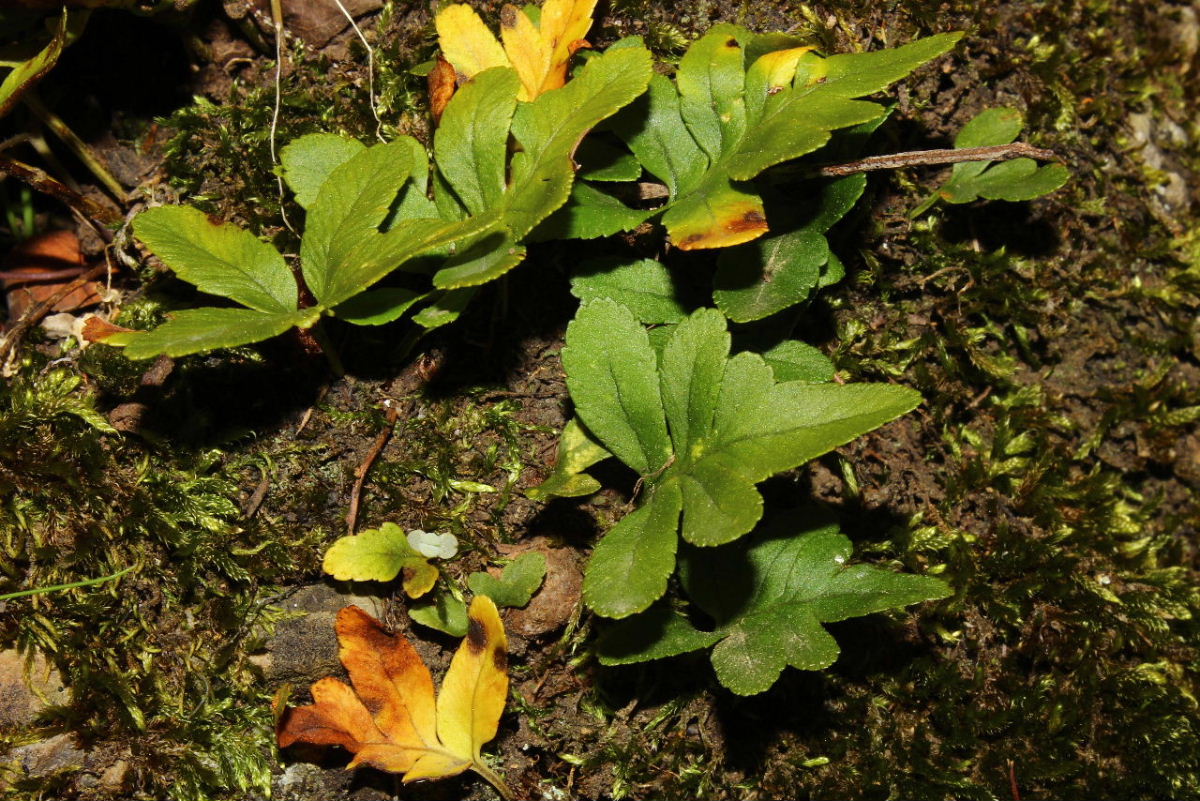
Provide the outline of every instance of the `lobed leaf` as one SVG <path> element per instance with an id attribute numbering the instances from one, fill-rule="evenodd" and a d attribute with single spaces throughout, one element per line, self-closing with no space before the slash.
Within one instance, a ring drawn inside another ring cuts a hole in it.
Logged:
<path id="1" fill-rule="evenodd" d="M 319 198 L 319 190 L 332 171 L 367 148 L 358 140 L 331 133 L 313 133 L 294 139 L 280 150 L 280 159 L 284 179 L 295 195 L 296 201 L 306 210 Z"/>
<path id="2" fill-rule="evenodd" d="M 125 347 L 125 355 L 131 359 L 144 359 L 162 355 L 178 357 L 220 348 L 234 347 L 264 340 L 283 333 L 293 327 L 307 328 L 315 323 L 320 315 L 319 309 L 304 309 L 287 312 L 266 312 L 250 309 L 205 307 L 174 312 L 165 323 L 153 330 L 144 332 L 125 332 L 112 335 L 102 340 L 107 344 Z"/>
<path id="3" fill-rule="evenodd" d="M 950 588 L 938 578 L 901 574 L 868 565 L 849 565 L 853 545 L 834 525 L 810 522 L 802 511 L 778 518 L 747 540 L 712 551 L 688 548 L 680 557 L 680 573 L 684 587 L 691 600 L 716 623 L 714 631 L 701 631 L 678 613 L 662 606 L 608 628 L 598 643 L 601 664 L 626 664 L 666 657 L 715 645 L 711 657 L 719 681 L 737 694 L 746 695 L 767 691 L 787 666 L 808 670 L 824 669 L 835 661 L 840 649 L 822 624 L 948 596 Z"/>
<path id="4" fill-rule="evenodd" d="M 546 572 L 546 559 L 544 554 L 537 552 L 529 552 L 519 556 L 503 569 L 500 576 L 496 577 L 486 572 L 472 573 L 468 578 L 468 585 L 473 593 L 478 596 L 488 596 L 498 606 L 518 608 L 526 605 L 543 582 Z"/>
<path id="5" fill-rule="evenodd" d="M 952 47 L 961 34 L 943 34 L 880 53 L 837 55 L 822 59 L 801 46 L 762 51 L 781 42 L 758 39 L 736 25 L 718 25 L 691 46 L 681 61 L 674 86 L 666 78 L 652 80 L 649 95 L 620 117 L 615 128 L 644 167 L 668 185 L 669 203 L 663 210 L 663 222 L 676 245 L 683 249 L 720 248 L 752 241 L 768 230 L 761 200 L 747 182 L 771 166 L 809 154 L 829 141 L 831 132 L 877 119 L 885 112 L 879 105 L 854 98 L 877 91 Z M 753 44 L 754 61 L 746 69 L 746 44 Z"/>
<path id="6" fill-rule="evenodd" d="M 707 308 L 694 313 L 670 331 L 657 362 L 645 334 L 629 310 L 606 298 L 586 303 L 568 329 L 563 361 L 577 414 L 602 445 L 641 474 L 648 500 L 609 532 L 596 547 L 586 573 L 583 597 L 601 615 L 623 617 L 648 608 L 664 591 L 673 566 L 678 530 L 689 543 L 710 547 L 727 543 L 749 532 L 761 518 L 763 503 L 755 485 L 773 474 L 791 469 L 913 409 L 921 399 L 917 392 L 898 386 L 817 384 L 801 382 L 777 383 L 765 359 L 747 351 L 729 358 L 730 342 L 721 313 Z"/>
<path id="7" fill-rule="evenodd" d="M 355 755 L 349 767 L 368 767 L 404 774 L 404 782 L 451 777 L 471 768 L 496 786 L 506 798 L 509 794 L 501 779 L 482 761 L 480 746 L 494 738 L 507 696 L 507 641 L 494 603 L 482 596 L 471 603 L 467 638 L 454 656 L 436 701 L 431 675 L 407 638 L 389 633 L 372 617 L 353 605 L 342 610 L 336 619 L 340 658 L 350 676 L 354 690 L 333 678 L 320 679 L 312 688 L 313 704 L 284 711 L 276 735 L 281 749 L 300 742 L 343 747 Z"/>
<path id="8" fill-rule="evenodd" d="M 260 312 L 295 313 L 298 299 L 298 290 L 295 278 L 280 254 L 272 246 L 239 227 L 229 224 L 215 223 L 200 210 L 187 206 L 160 206 L 143 211 L 133 222 L 134 232 L 158 258 L 181 278 L 207 293 L 227 297 Z"/>
<path id="9" fill-rule="evenodd" d="M 1033 159 L 1022 158 L 998 163 L 985 161 L 961 162 L 954 165 L 950 177 L 937 191 L 911 212 L 911 216 L 919 216 L 939 200 L 955 204 L 969 203 L 981 198 L 1016 202 L 1028 200 L 1048 194 L 1063 186 L 1070 175 L 1063 164 L 1038 165 Z M 966 124 L 955 139 L 955 148 L 968 148 L 1008 144 L 1015 141 L 1024 126 L 1024 118 L 1018 110 L 1009 108 L 995 108 L 983 111 Z"/>
<path id="10" fill-rule="evenodd" d="M 427 558 L 412 547 L 404 530 L 394 523 L 385 523 L 378 529 L 371 529 L 337 539 L 327 550 L 323 560 L 323 570 L 338 581 L 391 581 L 404 571 L 403 585 L 406 593 L 411 599 L 421 597 L 433 587 L 439 575 L 437 568 L 428 562 Z"/>

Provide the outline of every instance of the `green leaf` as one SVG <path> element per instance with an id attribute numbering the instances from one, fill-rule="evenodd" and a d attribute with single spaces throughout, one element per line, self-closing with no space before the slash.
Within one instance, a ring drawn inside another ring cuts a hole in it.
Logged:
<path id="1" fill-rule="evenodd" d="M 706 632 L 697 629 L 682 616 L 664 604 L 659 604 L 638 615 L 622 620 L 606 629 L 597 640 L 596 647 L 601 664 L 609 666 L 631 664 L 666 658 L 710 647 L 722 639 L 720 632 Z"/>
<path id="2" fill-rule="evenodd" d="M 340 538 L 330 546 L 323 559 L 323 570 L 338 581 L 391 581 L 404 571 L 403 586 L 409 598 L 417 598 L 427 593 L 436 583 L 439 572 L 424 556 L 412 548 L 403 529 L 393 523 L 385 523 L 378 529 L 371 529 Z"/>
<path id="3" fill-rule="evenodd" d="M 420 624 L 443 632 L 455 637 L 464 637 L 468 630 L 468 611 L 466 603 L 459 597 L 448 590 L 439 590 L 434 593 L 433 597 L 409 605 L 409 613 L 412 620 Z"/>
<path id="4" fill-rule="evenodd" d="M 844 271 L 829 248 L 825 232 L 853 208 L 866 186 L 865 175 L 853 175 L 824 183 L 813 196 L 814 204 L 802 206 L 772 207 L 773 218 L 787 225 L 790 218 L 803 221 L 800 227 L 726 250 L 718 258 L 718 269 L 714 281 L 714 301 L 729 318 L 737 322 L 747 322 L 762 319 L 808 299 L 815 290 L 839 279 Z"/>
<path id="5" fill-rule="evenodd" d="M 583 472 L 589 467 L 611 456 L 608 450 L 599 444 L 575 417 L 564 427 L 559 441 L 555 469 L 541 484 L 525 491 L 526 496 L 534 500 L 546 500 L 553 497 L 576 497 L 589 495 L 600 489 L 600 483 Z"/>
<path id="6" fill-rule="evenodd" d="M 308 213 L 300 254 L 305 281 L 317 299 L 328 306 L 336 305 L 348 297 L 339 297 L 340 275 L 358 266 L 356 251 L 363 242 L 384 237 L 378 230 L 411 171 L 412 150 L 407 143 L 399 141 L 368 148 L 331 171 L 318 190 L 319 194 Z"/>
<path id="7" fill-rule="evenodd" d="M 979 198 L 1016 202 L 1028 200 L 1051 193 L 1065 184 L 1069 177 L 1069 173 L 1063 164 L 1052 164 L 1039 167 L 1035 160 L 1021 158 L 992 165 L 971 180 L 957 180 L 953 177 L 938 193 L 942 199 L 952 203 L 967 203 Z"/>
<path id="8" fill-rule="evenodd" d="M 304 209 L 309 209 L 319 196 L 319 190 L 332 171 L 366 149 L 365 145 L 354 139 L 330 133 L 315 133 L 300 137 L 288 143 L 280 152 L 283 177 L 295 195 L 296 200 Z"/>
<path id="9" fill-rule="evenodd" d="M 834 366 L 827 356 L 818 349 L 805 343 L 794 340 L 786 340 L 762 353 L 762 357 L 771 369 L 777 382 L 801 381 L 812 383 L 827 383 L 833 381 L 835 373 Z"/>
<path id="10" fill-rule="evenodd" d="M 1007 144 L 1016 140 L 1024 126 L 1024 118 L 1019 110 L 1011 108 L 1000 107 L 986 110 L 977 115 L 965 125 L 954 140 L 954 147 L 959 148 L 969 148 Z M 964 168 L 972 165 L 969 163 L 963 163 Z"/>
<path id="11" fill-rule="evenodd" d="M 703 37 L 691 45 L 680 62 L 677 77 L 681 114 L 693 138 L 714 164 L 738 145 L 746 133 L 746 119 L 744 93 L 745 73 L 743 53 L 739 38 L 745 34 L 745 29 L 729 24 L 721 24 L 714 27 Z"/>
<path id="12" fill-rule="evenodd" d="M 736 693 L 746 695 L 766 691 L 787 665 L 806 670 L 818 670 L 833 663 L 840 649 L 821 625 L 950 595 L 949 586 L 933 577 L 900 574 L 868 565 L 849 565 L 853 544 L 832 525 L 812 525 L 803 512 L 778 518 L 749 540 L 722 548 L 718 553 L 689 549 L 682 555 L 680 571 L 684 587 L 691 599 L 715 621 L 721 638 L 711 657 L 721 683 Z"/>
<path id="13" fill-rule="evenodd" d="M 632 154 L 594 136 L 588 136 L 580 144 L 574 157 L 579 166 L 578 178 L 596 181 L 611 181 L 620 182 L 635 181 L 642 175 L 642 166 Z"/>
<path id="14" fill-rule="evenodd" d="M 659 388 L 655 357 L 643 328 L 627 308 L 607 299 L 600 299 L 583 305 L 567 330 L 562 360 L 568 376 L 567 382 L 578 415 L 605 447 L 642 476 L 663 468 L 672 454 Z"/>
<path id="15" fill-rule="evenodd" d="M 481 213 L 497 205 L 505 191 L 508 133 L 516 106 L 520 82 L 515 71 L 509 68 L 497 67 L 479 73 L 457 91 L 445 109 L 434 140 L 434 152 L 438 168 L 467 209 L 474 214 Z"/>
<path id="16" fill-rule="evenodd" d="M 365 290 L 387 274 L 408 264 L 423 264 L 418 258 L 464 240 L 477 239 L 491 228 L 495 221 L 486 215 L 469 217 L 456 221 L 428 220 L 402 220 L 386 233 L 366 235 L 345 257 L 339 269 L 328 276 L 328 281 L 318 298 L 328 307 L 334 307 Z"/>
<path id="17" fill-rule="evenodd" d="M 744 352 L 728 358 L 730 344 L 723 317 L 715 310 L 703 308 L 672 328 L 657 364 L 646 336 L 629 311 L 612 300 L 602 299 L 585 304 L 569 327 L 563 361 L 577 414 L 604 447 L 641 474 L 648 501 L 661 507 L 651 512 L 645 504 L 627 517 L 599 542 L 585 578 L 585 599 L 600 615 L 625 616 L 646 608 L 664 592 L 679 530 L 686 541 L 703 546 L 720 546 L 749 532 L 761 518 L 763 503 L 755 485 L 773 474 L 798 466 L 915 408 L 921 397 L 912 390 L 891 385 L 776 383 L 769 365 L 756 354 Z M 647 379 L 653 375 L 660 380 L 656 388 Z M 664 533 L 670 519 L 671 535 Z"/>
<path id="18" fill-rule="evenodd" d="M 666 184 L 671 199 L 675 198 L 682 188 L 696 185 L 708 166 L 708 159 L 686 127 L 680 109 L 680 98 L 671 81 L 663 76 L 654 74 L 649 83 L 649 91 L 613 119 L 613 127 L 630 148 L 642 165 Z"/>
<path id="19" fill-rule="evenodd" d="M 822 266 L 829 260 L 830 250 L 824 235 L 808 228 L 766 238 L 723 251 L 718 260 L 718 270 L 715 277 L 714 300 L 725 315 L 736 322 L 748 322 L 761 319 L 807 299 L 819 283 Z"/>
<path id="20" fill-rule="evenodd" d="M 227 297 L 260 312 L 294 313 L 298 302 L 298 290 L 295 278 L 281 256 L 270 244 L 263 242 L 245 230 L 230 224 L 215 224 L 198 209 L 186 206 L 161 206 L 143 211 L 133 222 L 134 232 L 158 258 L 180 277 L 207 293 Z"/>
<path id="21" fill-rule="evenodd" d="M 822 93 L 829 93 L 844 97 L 859 97 L 880 91 L 892 83 L 905 77 L 918 67 L 944 54 L 953 48 L 963 36 L 963 32 L 950 32 L 924 38 L 898 48 L 865 53 L 837 54 L 826 59 L 824 65 L 824 81 L 818 85 Z"/>
<path id="22" fill-rule="evenodd" d="M 232 348 L 277 336 L 294 326 L 304 329 L 316 322 L 320 315 L 319 309 L 302 309 L 290 312 L 262 312 L 246 308 L 217 308 L 205 307 L 188 309 L 170 314 L 169 319 L 153 331 L 135 331 L 116 334 L 105 339 L 103 343 L 125 348 L 125 355 L 133 359 L 148 359 L 157 355 L 184 356 L 218 348 Z"/>
<path id="23" fill-rule="evenodd" d="M 571 280 L 571 293 L 585 303 L 600 298 L 609 298 L 629 309 L 641 323 L 665 323 L 678 322 L 686 316 L 686 311 L 677 297 L 676 288 L 669 269 L 659 261 L 652 259 L 628 260 L 616 256 L 585 261 Z"/>
<path id="24" fill-rule="evenodd" d="M 677 326 L 663 351 L 659 366 L 662 404 L 665 410 L 673 446 L 678 462 L 703 458 L 703 439 L 711 432 L 731 343 L 724 318 L 714 309 L 700 309 Z M 685 506 L 689 489 L 685 485 Z"/>
<path id="25" fill-rule="evenodd" d="M 737 26 L 720 25 L 692 45 L 681 61 L 677 76 L 678 92 L 666 78 L 652 80 L 649 96 L 622 115 L 614 126 L 646 169 L 668 185 L 671 201 L 663 210 L 663 222 L 676 246 L 684 250 L 733 246 L 750 241 L 768 231 L 761 201 L 747 182 L 772 166 L 810 153 L 828 142 L 831 132 L 880 118 L 885 110 L 877 104 L 853 98 L 875 92 L 950 48 L 960 34 L 937 35 L 894 50 L 820 58 L 812 53 L 766 52 L 755 60 L 747 77 L 743 42 L 754 43 L 755 54 L 762 53 L 764 43 Z"/>
<path id="26" fill-rule="evenodd" d="M 333 311 L 334 315 L 343 320 L 358 325 L 382 325 L 396 320 L 409 310 L 413 305 L 429 297 L 429 293 L 422 293 L 400 287 L 387 287 L 363 292 L 340 304 Z"/>
<path id="27" fill-rule="evenodd" d="M 814 521 L 812 513 L 802 510 L 775 519 L 746 540 L 714 550 L 686 548 L 679 558 L 683 587 L 693 602 L 715 622 L 715 631 L 701 631 L 676 612 L 662 605 L 606 629 L 597 645 L 600 662 L 607 665 L 635 663 L 672 656 L 714 645 L 711 660 L 721 683 L 737 694 L 748 695 L 767 691 L 787 666 L 810 671 L 831 666 L 841 650 L 822 624 L 949 596 L 949 587 L 937 578 L 893 572 L 868 565 L 851 565 L 852 544 L 834 525 Z"/>
<path id="28" fill-rule="evenodd" d="M 428 331 L 451 323 L 457 320 L 477 291 L 473 286 L 465 289 L 451 290 L 437 293 L 432 303 L 414 315 L 413 321 Z"/>
<path id="29" fill-rule="evenodd" d="M 498 606 L 515 608 L 524 607 L 541 585 L 546 573 L 546 559 L 544 554 L 537 552 L 528 552 L 518 557 L 503 569 L 499 579 L 485 572 L 472 573 L 468 578 L 468 586 L 475 595 L 485 595 L 491 598 Z"/>
<path id="30" fill-rule="evenodd" d="M 540 224 L 527 239 L 531 241 L 544 241 L 558 239 L 594 239 L 636 228 L 658 211 L 631 208 L 616 198 L 584 182 L 575 182 L 567 202 Z"/>
<path id="31" fill-rule="evenodd" d="M 106 344 L 124 346 L 126 357 L 133 359 L 143 359 L 163 355 L 178 357 L 220 348 L 231 347 L 257 342 L 280 334 L 293 327 L 308 328 L 319 318 L 320 309 L 304 309 L 285 312 L 266 312 L 249 309 L 206 307 L 175 312 L 171 314 L 167 322 L 152 331 L 115 334 L 105 339 Z"/>
<path id="32" fill-rule="evenodd" d="M 665 593 L 669 577 L 675 568 L 675 555 L 678 543 L 677 531 L 682 498 L 678 488 L 673 486 L 661 486 L 652 489 L 646 501 L 607 532 L 596 546 L 586 567 L 583 588 L 583 597 L 588 606 L 601 615 L 614 618 L 623 618 L 644 610 Z"/>
<path id="33" fill-rule="evenodd" d="M 453 289 L 480 285 L 499 277 L 523 261 L 526 254 L 525 248 L 515 243 L 507 233 L 495 231 L 446 261 L 445 265 L 433 277 L 434 286 L 440 289 Z"/>
<path id="34" fill-rule="evenodd" d="M 572 157 L 580 141 L 589 130 L 643 93 L 651 76 L 651 56 L 644 47 L 622 47 L 590 59 L 564 87 L 542 94 L 533 102 L 520 105 L 513 119 L 512 132 L 524 151 L 514 155 L 511 164 L 511 187 L 505 198 L 504 223 L 518 240 L 567 201 L 575 175 Z"/>
<path id="35" fill-rule="evenodd" d="M 31 88 L 49 72 L 57 62 L 66 46 L 81 33 L 90 13 L 86 11 L 79 11 L 69 14 L 65 7 L 52 31 L 49 41 L 39 50 L 28 58 L 16 64 L 0 84 L 0 118 L 6 116 L 21 98 L 24 93 Z"/>

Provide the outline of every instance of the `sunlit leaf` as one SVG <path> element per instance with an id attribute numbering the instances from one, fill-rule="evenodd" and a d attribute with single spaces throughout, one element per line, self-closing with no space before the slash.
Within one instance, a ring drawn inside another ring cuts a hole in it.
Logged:
<path id="1" fill-rule="evenodd" d="M 452 660 L 436 701 L 431 674 L 406 638 L 388 633 L 377 620 L 353 605 L 339 612 L 336 626 L 340 645 L 339 656 L 349 675 L 354 689 L 333 678 L 322 679 L 312 686 L 313 704 L 286 710 L 279 721 L 277 736 L 281 749 L 299 743 L 340 746 L 355 755 L 348 767 L 370 767 L 404 775 L 404 781 L 447 778 L 471 769 L 489 781 L 507 798 L 512 796 L 498 775 L 487 766 L 481 755 L 481 746 L 495 737 L 507 696 L 507 640 L 494 603 L 486 597 L 478 597 L 471 603 L 467 636 Z"/>

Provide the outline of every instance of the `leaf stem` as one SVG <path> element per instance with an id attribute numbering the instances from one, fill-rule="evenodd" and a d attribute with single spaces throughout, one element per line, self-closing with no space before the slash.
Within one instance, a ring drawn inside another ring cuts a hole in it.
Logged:
<path id="1" fill-rule="evenodd" d="M 331 370 L 338 379 L 343 378 L 345 374 L 344 366 L 333 344 L 319 319 L 311 328 L 307 329 L 325 357 Z"/>
<path id="2" fill-rule="evenodd" d="M 497 791 L 500 795 L 503 801 L 513 801 L 514 797 L 511 789 L 497 773 L 480 760 L 477 760 L 472 763 L 471 769 L 491 784 Z"/>
<path id="3" fill-rule="evenodd" d="M 31 589 L 0 595 L 0 602 L 28 596 L 101 584 L 115 579 L 133 570 L 135 566 L 130 566 L 112 574 L 97 578 L 75 582 Z"/>

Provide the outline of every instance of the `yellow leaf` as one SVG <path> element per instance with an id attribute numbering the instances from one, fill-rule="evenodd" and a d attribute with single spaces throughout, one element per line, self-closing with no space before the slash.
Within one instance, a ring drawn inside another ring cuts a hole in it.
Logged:
<path id="1" fill-rule="evenodd" d="M 472 8 L 463 4 L 452 4 L 439 11 L 435 19 L 435 24 L 443 56 L 465 80 L 489 68 L 500 66 L 511 66 L 508 58 L 499 42 Z"/>
<path id="2" fill-rule="evenodd" d="M 757 59 L 747 72 L 747 82 L 754 81 L 760 74 L 764 90 L 769 94 L 789 86 L 796 74 L 798 62 L 805 53 L 812 51 L 813 47 L 799 47 L 766 53 Z"/>
<path id="3" fill-rule="evenodd" d="M 437 706 L 438 733 L 446 747 L 454 753 L 478 760 L 481 746 L 495 737 L 499 721 L 507 696 L 507 641 L 495 604 L 489 597 L 480 595 L 473 598 L 468 614 L 468 633 L 455 655 L 444 680 Z"/>
<path id="4" fill-rule="evenodd" d="M 551 66 L 541 92 L 560 87 L 565 83 L 567 64 L 570 57 L 587 34 L 591 26 L 596 0 L 546 0 L 541 13 L 539 30 L 550 51 L 551 57 Z"/>
<path id="5" fill-rule="evenodd" d="M 692 250 L 728 247 L 750 241 L 767 232 L 768 227 L 761 199 L 727 182 L 723 185 L 710 186 L 704 193 L 694 193 L 672 206 L 663 218 L 674 245 L 682 250 Z"/>
<path id="6" fill-rule="evenodd" d="M 299 743 L 341 746 L 355 755 L 348 767 L 368 766 L 404 775 L 404 782 L 451 777 L 471 769 L 493 784 L 506 800 L 512 796 L 501 778 L 489 768 L 480 755 L 482 745 L 494 738 L 507 696 L 507 641 L 495 606 L 489 598 L 477 596 L 470 607 L 468 636 L 453 659 L 443 685 L 442 699 L 435 700 L 432 676 L 407 638 L 388 633 L 378 621 L 355 605 L 341 610 L 336 621 L 340 658 L 350 676 L 354 689 L 333 678 L 321 679 L 312 686 L 313 704 L 286 710 L 279 720 L 277 734 L 280 748 Z"/>
<path id="7" fill-rule="evenodd" d="M 501 38 L 506 52 L 521 81 L 521 89 L 518 95 L 518 100 L 527 101 L 537 97 L 549 71 L 551 52 L 536 27 L 522 10 L 513 5 L 504 5 L 501 10 Z"/>
<path id="8" fill-rule="evenodd" d="M 520 101 L 532 101 L 541 94 L 564 85 L 569 61 L 574 52 L 587 44 L 584 38 L 591 26 L 596 0 L 547 0 L 541 11 L 539 26 L 535 26 L 522 10 L 510 4 L 501 9 L 501 45 L 473 10 L 462 4 L 450 5 L 438 12 L 435 23 L 443 56 L 453 67 L 461 82 L 492 66 L 513 66 L 521 80 Z"/>

